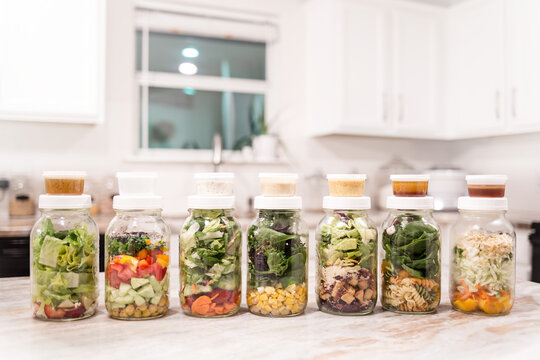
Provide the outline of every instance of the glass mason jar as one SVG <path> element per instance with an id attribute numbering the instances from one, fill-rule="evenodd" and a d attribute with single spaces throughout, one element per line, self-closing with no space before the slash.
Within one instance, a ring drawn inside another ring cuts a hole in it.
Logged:
<path id="1" fill-rule="evenodd" d="M 421 314 L 435 312 L 440 302 L 441 269 L 440 262 L 440 230 L 432 215 L 432 210 L 402 210 L 392 209 L 383 224 L 382 241 L 383 256 L 381 269 L 382 273 L 382 284 L 381 303 L 385 310 L 402 313 L 414 313 Z"/>
<path id="2" fill-rule="evenodd" d="M 116 215 L 108 226 L 105 238 L 105 303 L 107 311 L 112 318 L 127 320 L 140 320 L 157 318 L 163 316 L 167 312 L 169 305 L 168 291 L 169 287 L 169 274 L 168 269 L 169 263 L 170 231 L 161 214 L 161 209 L 137 210 L 123 210 L 115 209 Z"/>
<path id="3" fill-rule="evenodd" d="M 54 196 L 42 195 L 40 199 L 41 216 L 34 226 L 30 235 L 31 243 L 31 289 L 33 313 L 36 318 L 55 321 L 66 321 L 87 318 L 95 313 L 99 291 L 97 283 L 99 240 L 99 234 L 97 225 L 89 215 L 91 202 L 89 195 L 73 196 L 63 196 L 62 201 L 69 203 L 71 201 L 81 203 L 80 198 L 87 198 L 82 202 L 87 203 L 87 207 L 74 209 L 57 209 L 45 208 L 43 198 L 50 198 Z"/>
<path id="4" fill-rule="evenodd" d="M 377 297 L 377 230 L 369 218 L 366 210 L 335 210 L 325 209 L 326 214 L 319 224 L 316 232 L 317 250 L 317 279 L 316 298 L 319 309 L 324 312 L 341 315 L 362 315 L 371 313 L 376 305 Z"/>
<path id="5" fill-rule="evenodd" d="M 450 280 L 450 298 L 453 308 L 462 312 L 486 315 L 504 315 L 509 313 L 513 305 L 515 290 L 515 234 L 512 224 L 505 218 L 506 210 L 466 210 L 460 209 L 460 216 L 451 231 Z M 505 199 L 487 199 L 491 202 Z"/>
<path id="6" fill-rule="evenodd" d="M 302 314 L 307 304 L 308 258 L 308 232 L 307 227 L 300 217 L 300 210 L 288 210 L 258 209 L 256 218 L 252 223 L 248 231 L 248 264 L 247 287 L 247 302 L 250 312 L 257 315 L 276 317 L 294 316 Z"/>
<path id="7" fill-rule="evenodd" d="M 233 209 L 189 209 L 190 215 L 186 220 L 180 234 L 180 302 L 185 314 L 201 317 L 224 317 L 236 314 L 240 308 L 241 296 L 241 253 L 242 235 L 240 225 L 232 214 Z"/>

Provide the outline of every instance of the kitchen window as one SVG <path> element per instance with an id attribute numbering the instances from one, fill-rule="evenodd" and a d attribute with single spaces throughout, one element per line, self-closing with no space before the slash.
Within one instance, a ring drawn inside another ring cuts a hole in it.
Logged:
<path id="1" fill-rule="evenodd" d="M 167 154 L 181 155 L 189 150 L 207 150 L 195 152 L 206 156 L 212 148 L 212 139 L 215 134 L 222 135 L 224 150 L 240 150 L 264 126 L 268 95 L 269 61 L 275 29 L 268 19 L 178 5 L 152 3 L 148 5 L 143 1 L 137 5 L 135 34 L 136 44 L 136 74 L 139 129 L 138 148 L 140 153 L 148 155 Z M 194 152 L 190 151 L 188 155 L 193 156 Z"/>

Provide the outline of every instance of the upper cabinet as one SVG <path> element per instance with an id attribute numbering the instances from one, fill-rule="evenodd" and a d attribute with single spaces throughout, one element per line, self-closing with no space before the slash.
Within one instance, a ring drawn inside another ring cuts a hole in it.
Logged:
<path id="1" fill-rule="evenodd" d="M 540 131 L 540 73 L 536 69 L 540 61 L 540 41 L 536 38 L 540 31 L 540 0 L 465 0 L 448 8 L 425 5 L 407 1 L 381 0 L 311 0 L 306 3 L 307 65 L 307 102 L 310 125 L 313 135 L 327 135 L 338 134 L 450 140 Z"/>
<path id="2" fill-rule="evenodd" d="M 442 40 L 442 10 L 433 7 L 401 2 L 358 0 L 312 0 L 307 5 L 307 33 L 308 109 L 310 125 L 315 135 L 344 134 L 408 137 L 433 137 L 433 132 L 437 127 L 440 98 L 440 48 Z"/>
<path id="3" fill-rule="evenodd" d="M 103 120 L 105 59 L 105 0 L 52 0 L 48 1 L 36 0 L 5 0 L 0 3 L 0 47 L 2 51 L 0 58 L 0 120 L 14 120 L 82 123 L 98 123 Z"/>
<path id="4" fill-rule="evenodd" d="M 507 22 L 508 30 L 506 43 L 508 47 L 507 54 L 508 63 L 507 106 L 507 113 L 508 125 L 511 131 L 540 130 L 540 73 L 538 69 L 540 62 L 540 23 L 539 19 L 540 11 L 540 0 L 507 0 Z"/>
<path id="5" fill-rule="evenodd" d="M 452 8 L 449 16 L 448 31 L 450 61 L 449 66 L 449 103 L 450 137 L 455 138 L 490 136 L 540 131 L 540 74 L 535 70 L 540 60 L 540 46 L 537 35 L 540 31 L 540 24 L 537 18 L 540 11 L 540 2 L 535 0 L 469 0 Z"/>

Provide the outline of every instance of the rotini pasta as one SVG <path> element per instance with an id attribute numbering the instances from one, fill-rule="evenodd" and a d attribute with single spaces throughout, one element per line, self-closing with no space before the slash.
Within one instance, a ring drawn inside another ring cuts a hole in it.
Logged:
<path id="1" fill-rule="evenodd" d="M 440 295 L 438 283 L 433 279 L 423 279 L 411 277 L 390 276 L 387 281 L 383 282 L 383 307 L 389 306 L 394 310 L 405 312 L 429 312 L 436 308 L 439 302 Z"/>

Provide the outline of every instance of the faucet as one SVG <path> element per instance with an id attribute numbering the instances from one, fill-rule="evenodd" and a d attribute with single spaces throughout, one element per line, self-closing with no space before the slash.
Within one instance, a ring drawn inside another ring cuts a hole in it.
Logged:
<path id="1" fill-rule="evenodd" d="M 222 156 L 222 138 L 221 134 L 217 133 L 216 133 L 213 138 L 213 148 L 212 163 L 214 168 L 214 172 L 216 172 L 219 170 L 219 166 L 221 165 L 223 161 Z"/>

